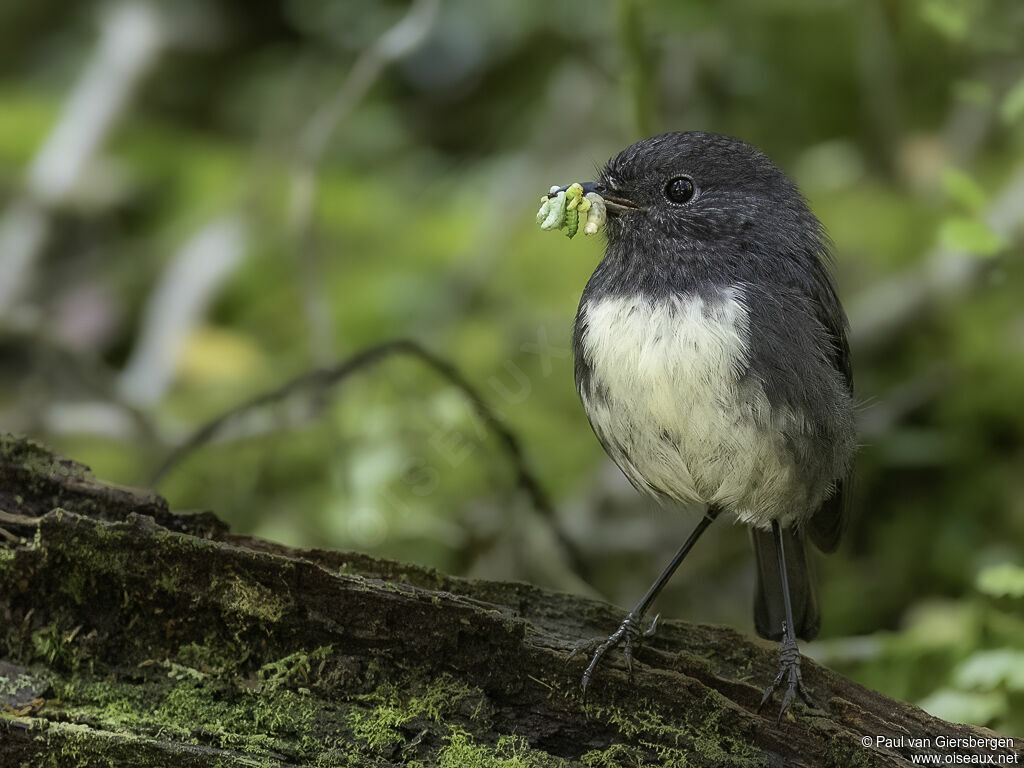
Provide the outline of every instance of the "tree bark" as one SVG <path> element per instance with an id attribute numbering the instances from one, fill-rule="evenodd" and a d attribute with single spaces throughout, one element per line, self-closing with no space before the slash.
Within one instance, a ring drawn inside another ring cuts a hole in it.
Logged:
<path id="1" fill-rule="evenodd" d="M 357 553 L 293 549 L 230 532 L 213 514 L 174 514 L 160 497 L 98 483 L 83 466 L 54 455 L 32 442 L 0 437 L 0 525 L 10 533 L 0 555 L 0 766 L 385 766 L 413 764 L 427 766 L 906 766 L 914 754 L 953 754 L 980 762 L 989 755 L 1019 755 L 1020 745 L 991 749 L 989 730 L 939 721 L 917 708 L 874 693 L 806 659 L 803 675 L 823 713 L 796 705 L 792 716 L 776 722 L 777 703 L 757 713 L 762 688 L 777 672 L 776 648 L 726 628 L 665 621 L 636 653 L 632 682 L 617 650 L 599 668 L 585 704 L 579 686 L 585 657 L 565 658 L 581 640 L 613 631 L 624 614 L 613 606 L 524 584 L 469 580 Z M 945 749 L 935 745 L 938 737 L 972 739 L 981 743 Z M 910 739 L 931 739 L 931 747 L 913 745 Z M 877 736 L 894 742 L 876 747 Z"/>

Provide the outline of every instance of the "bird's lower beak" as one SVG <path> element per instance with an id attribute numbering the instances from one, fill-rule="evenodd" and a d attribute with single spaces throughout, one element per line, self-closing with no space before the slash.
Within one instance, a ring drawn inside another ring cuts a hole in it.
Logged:
<path id="1" fill-rule="evenodd" d="M 642 208 L 632 201 L 618 195 L 605 184 L 600 182 L 586 182 L 581 184 L 584 194 L 591 193 L 595 193 L 601 196 L 605 201 L 609 214 L 616 214 L 631 211 L 642 210 Z M 565 186 L 549 194 L 548 197 L 553 197 L 557 192 L 567 190 L 569 186 Z"/>

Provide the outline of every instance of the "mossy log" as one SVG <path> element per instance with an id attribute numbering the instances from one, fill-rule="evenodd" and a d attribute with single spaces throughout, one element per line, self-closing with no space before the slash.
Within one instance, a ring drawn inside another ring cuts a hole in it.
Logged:
<path id="1" fill-rule="evenodd" d="M 947 723 L 859 686 L 807 660 L 804 678 L 826 713 L 795 706 L 793 718 L 756 713 L 762 687 L 776 672 L 776 649 L 726 628 L 666 621 L 638 652 L 632 682 L 618 653 L 610 654 L 583 703 L 579 684 L 584 658 L 565 659 L 577 642 L 615 629 L 623 612 L 613 606 L 524 584 L 468 580 L 355 553 L 293 549 L 231 533 L 211 514 L 174 514 L 159 497 L 101 484 L 83 468 L 28 441 L 0 439 L 0 525 L 10 534 L 0 553 L 0 704 L 0 766 L 435 766 L 902 766 L 923 749 L 910 746 L 911 738 L 993 738 L 985 729 Z M 1009 753 L 979 745 L 952 750 L 963 756 Z M 880 735 L 907 746 L 873 746 Z"/>

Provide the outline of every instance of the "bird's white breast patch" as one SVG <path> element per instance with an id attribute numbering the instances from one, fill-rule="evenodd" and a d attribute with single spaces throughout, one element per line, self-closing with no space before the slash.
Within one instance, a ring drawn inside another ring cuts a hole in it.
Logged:
<path id="1" fill-rule="evenodd" d="M 748 375 L 749 314 L 738 285 L 707 299 L 695 294 L 655 299 L 642 295 L 597 298 L 584 305 L 585 326 L 579 351 L 591 369 L 590 379 L 581 386 L 580 396 L 594 429 L 614 460 L 636 487 L 681 501 L 714 504 L 737 515 L 744 522 L 766 527 L 773 518 L 788 519 L 804 499 L 780 430 L 792 424 L 792 417 L 772 412 L 759 381 Z"/>

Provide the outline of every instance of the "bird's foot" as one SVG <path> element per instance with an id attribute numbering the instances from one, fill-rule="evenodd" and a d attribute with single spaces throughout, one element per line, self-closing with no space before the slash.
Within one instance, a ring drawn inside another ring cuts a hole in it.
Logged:
<path id="1" fill-rule="evenodd" d="M 780 668 L 778 674 L 770 685 L 766 687 L 758 709 L 759 713 L 771 698 L 774 692 L 785 683 L 785 687 L 777 722 L 781 722 L 782 718 L 798 695 L 811 709 L 819 709 L 809 695 L 803 683 L 800 668 L 800 654 L 795 637 L 784 629 L 779 654 Z"/>
<path id="2" fill-rule="evenodd" d="M 632 678 L 632 655 L 633 649 L 641 637 L 647 637 L 654 634 L 660 615 L 656 615 L 647 630 L 642 630 L 640 624 L 642 617 L 629 613 L 615 632 L 605 639 L 596 638 L 578 645 L 567 657 L 567 661 L 572 658 L 578 653 L 583 652 L 587 654 L 593 653 L 591 660 L 583 675 L 582 682 L 583 697 L 585 703 L 587 690 L 592 676 L 601 660 L 609 650 L 622 643 L 628 673 Z"/>

